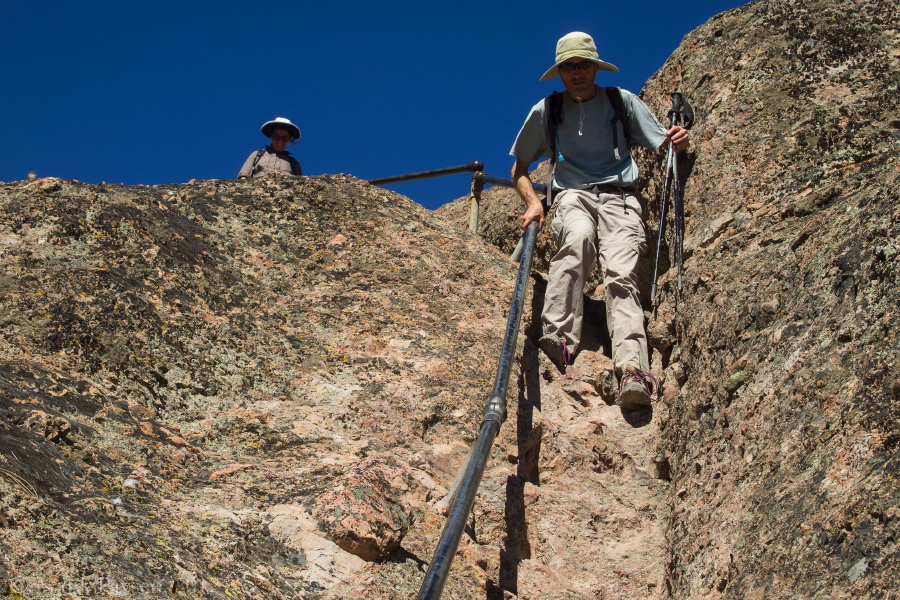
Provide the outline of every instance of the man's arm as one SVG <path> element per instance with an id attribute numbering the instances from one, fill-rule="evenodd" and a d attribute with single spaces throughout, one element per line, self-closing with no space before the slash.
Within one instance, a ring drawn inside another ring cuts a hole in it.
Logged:
<path id="1" fill-rule="evenodd" d="M 255 152 L 248 157 L 243 165 L 239 171 L 238 175 L 238 179 L 246 179 L 252 176 L 253 161 L 257 153 Z"/>
<path id="2" fill-rule="evenodd" d="M 513 183 L 517 191 L 526 204 L 526 210 L 522 217 L 523 228 L 527 227 L 531 221 L 538 221 L 539 228 L 542 228 L 544 223 L 544 208 L 540 199 L 535 192 L 528 174 L 530 164 L 518 159 L 517 158 L 512 168 L 511 177 Z"/>
<path id="3" fill-rule="evenodd" d="M 623 100 L 629 117 L 631 134 L 639 144 L 649 149 L 658 149 L 667 150 L 667 144 L 672 143 L 674 149 L 678 152 L 686 150 L 689 145 L 689 131 L 681 126 L 670 126 L 667 131 L 665 127 L 639 98 L 626 90 L 621 90 Z M 664 138 L 660 141 L 660 134 L 664 134 Z"/>

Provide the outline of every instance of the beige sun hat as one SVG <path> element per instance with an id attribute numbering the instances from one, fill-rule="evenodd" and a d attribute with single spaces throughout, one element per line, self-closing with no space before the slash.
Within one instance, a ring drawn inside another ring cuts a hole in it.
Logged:
<path id="1" fill-rule="evenodd" d="M 288 118 L 278 117 L 263 124 L 260 130 L 267 137 L 271 137 L 272 131 L 279 128 L 287 130 L 291 136 L 293 141 L 301 137 L 301 133 L 299 127 L 291 122 Z"/>
<path id="2" fill-rule="evenodd" d="M 613 71 L 617 72 L 618 68 L 611 64 L 600 59 L 598 55 L 596 46 L 591 36 L 582 32 L 572 32 L 559 39 L 556 49 L 556 61 L 554 66 L 544 73 L 540 80 L 542 81 L 559 76 L 558 65 L 572 58 L 584 58 L 597 64 L 600 70 Z"/>

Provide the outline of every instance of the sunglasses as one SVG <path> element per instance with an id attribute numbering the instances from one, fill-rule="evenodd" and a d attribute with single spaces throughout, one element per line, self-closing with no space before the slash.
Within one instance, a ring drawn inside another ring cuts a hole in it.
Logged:
<path id="1" fill-rule="evenodd" d="M 566 62 L 558 65 L 558 70 L 566 73 L 570 73 L 576 70 L 587 71 L 594 63 L 589 60 L 584 60 L 577 63 L 572 63 Z"/>
<path id="2" fill-rule="evenodd" d="M 283 135 L 273 134 L 270 138 L 274 141 L 290 141 L 292 136 L 288 135 Z"/>

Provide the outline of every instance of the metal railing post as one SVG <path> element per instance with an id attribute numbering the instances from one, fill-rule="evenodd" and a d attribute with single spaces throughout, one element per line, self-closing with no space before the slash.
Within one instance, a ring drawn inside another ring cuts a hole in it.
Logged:
<path id="1" fill-rule="evenodd" d="M 457 549 L 481 481 L 494 439 L 507 415 L 506 396 L 531 267 L 538 228 L 537 222 L 530 222 L 523 235 L 524 252 L 520 263 L 493 390 L 485 409 L 480 434 L 470 458 L 463 466 L 465 473 L 429 568 L 419 592 L 418 600 L 437 600 L 440 596 L 446 581 L 452 561 Z"/>
<path id="2" fill-rule="evenodd" d="M 512 180 L 491 176 L 481 171 L 479 171 L 473 174 L 473 189 L 476 181 L 481 184 L 482 189 L 484 184 L 488 184 L 505 187 L 514 188 L 514 184 Z M 510 256 L 510 260 L 514 262 L 519 262 L 523 248 L 524 235 L 519 240 L 513 252 Z M 532 183 L 532 188 L 539 193 L 546 193 L 547 186 L 544 184 Z M 471 230 L 477 234 L 477 224 L 475 229 Z M 470 229 L 471 227 L 471 212 L 470 210 Z"/>
<path id="3" fill-rule="evenodd" d="M 478 176 L 483 171 L 478 171 L 472 176 L 471 192 L 469 212 L 469 228 L 471 232 L 477 234 L 479 226 L 481 193 L 484 187 L 484 183 Z"/>

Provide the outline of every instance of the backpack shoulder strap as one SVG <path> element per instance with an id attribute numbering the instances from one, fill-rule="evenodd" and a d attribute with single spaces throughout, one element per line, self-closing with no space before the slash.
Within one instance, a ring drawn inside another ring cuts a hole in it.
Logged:
<path id="1" fill-rule="evenodd" d="M 265 153 L 265 149 L 264 149 L 257 151 L 256 155 L 252 164 L 251 170 L 251 174 L 252 174 L 259 162 L 261 158 Z"/>
<path id="2" fill-rule="evenodd" d="M 617 159 L 620 159 L 618 133 L 618 128 L 617 123 L 621 125 L 626 145 L 631 139 L 629 121 L 622 97 L 621 91 L 617 86 L 605 87 L 607 96 L 614 111 L 614 115 L 610 122 L 613 136 L 613 145 Z"/>
<path id="3" fill-rule="evenodd" d="M 544 99 L 544 111 L 547 118 L 548 138 L 550 145 L 551 163 L 555 164 L 559 160 L 565 160 L 562 157 L 558 147 L 558 126 L 562 119 L 562 110 L 563 100 L 561 92 L 554 92 Z"/>
<path id="4" fill-rule="evenodd" d="M 562 112 L 563 98 L 561 93 L 555 91 L 544 99 L 544 113 L 546 117 L 548 139 L 550 144 L 550 166 L 548 170 L 548 174 L 546 186 L 546 196 L 543 201 L 546 207 L 553 205 L 553 192 L 552 185 L 557 161 L 565 160 L 559 148 L 558 127 L 562 120 Z"/>

